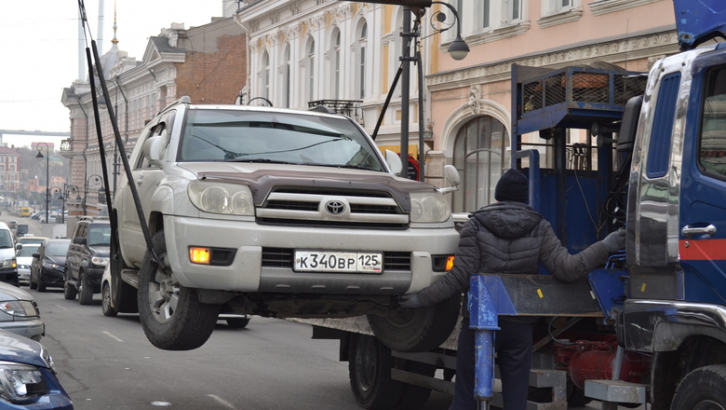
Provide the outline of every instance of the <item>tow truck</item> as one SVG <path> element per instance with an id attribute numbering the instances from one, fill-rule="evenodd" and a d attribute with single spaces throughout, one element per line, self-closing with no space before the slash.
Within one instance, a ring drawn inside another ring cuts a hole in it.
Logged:
<path id="1" fill-rule="evenodd" d="M 707 408 L 726 409 L 726 194 L 726 41 L 726 4 L 721 0 L 673 0 L 681 52 L 658 61 L 648 74 L 589 67 L 544 68 L 512 66 L 512 164 L 530 176 L 530 205 L 546 216 L 571 253 L 581 250 L 616 229 L 627 230 L 627 248 L 580 282 L 565 285 L 543 271 L 535 275 L 473 275 L 467 306 L 472 312 L 472 326 L 483 335 L 495 337 L 498 315 L 531 315 L 543 317 L 535 334 L 535 357 L 531 379 L 530 408 L 562 408 L 598 399 L 605 409 L 649 403 L 653 410 Z M 456 332 L 442 345 L 427 353 L 406 353 L 386 348 L 361 321 L 347 319 L 307 321 L 313 325 L 313 337 L 341 339 L 341 360 L 349 360 L 351 385 L 358 404 L 366 408 L 416 408 L 431 390 L 452 393 Z M 484 349 L 478 360 L 476 397 L 484 403 L 498 405 L 494 386 L 494 353 Z M 552 169 L 542 167 L 539 148 L 528 149 L 524 135 L 538 132 L 554 157 Z M 566 145 L 567 129 L 586 130 L 596 143 Z"/>

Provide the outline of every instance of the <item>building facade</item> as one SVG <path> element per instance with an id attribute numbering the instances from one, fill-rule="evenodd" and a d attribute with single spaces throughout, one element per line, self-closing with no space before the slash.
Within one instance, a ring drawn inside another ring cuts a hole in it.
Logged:
<path id="1" fill-rule="evenodd" d="M 20 175 L 20 154 L 15 149 L 4 146 L 0 146 L 0 192 L 17 192 L 19 187 Z"/>
<path id="2" fill-rule="evenodd" d="M 247 82 L 246 39 L 242 30 L 231 18 L 213 18 L 212 22 L 202 26 L 185 29 L 183 24 L 174 23 L 158 35 L 150 37 L 141 61 L 120 50 L 114 37 L 112 49 L 101 57 L 104 74 L 112 108 L 116 116 L 119 132 L 127 155 L 129 155 L 146 123 L 169 104 L 183 96 L 189 96 L 194 104 L 233 104 Z M 71 134 L 61 148 L 61 154 L 70 159 L 69 210 L 76 214 L 98 214 L 105 206 L 98 193 L 102 188 L 102 161 L 96 124 L 94 118 L 89 81 L 77 81 L 63 91 L 62 102 L 70 110 Z M 124 172 L 120 155 L 121 149 L 116 144 L 108 110 L 102 99 L 100 110 L 100 126 L 108 171 L 110 188 L 113 192 Z"/>

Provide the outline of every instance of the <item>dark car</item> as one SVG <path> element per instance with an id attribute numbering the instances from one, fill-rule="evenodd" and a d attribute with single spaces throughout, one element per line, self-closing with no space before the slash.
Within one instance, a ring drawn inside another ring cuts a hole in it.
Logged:
<path id="1" fill-rule="evenodd" d="M 17 229 L 18 224 L 16 220 L 12 220 L 7 223 L 7 224 L 10 229 L 14 231 L 15 230 Z"/>
<path id="2" fill-rule="evenodd" d="M 40 292 L 44 292 L 47 287 L 64 287 L 64 274 L 66 262 L 66 257 L 70 242 L 70 239 L 48 239 L 38 248 L 38 252 L 32 254 L 33 258 L 30 271 L 30 289 L 36 289 Z"/>
<path id="3" fill-rule="evenodd" d="M 73 410 L 73 404 L 71 399 L 60 383 L 56 376 L 56 371 L 52 358 L 40 343 L 0 329 L 0 373 L 4 377 L 0 377 L 0 409 L 50 409 Z"/>
<path id="4" fill-rule="evenodd" d="M 85 305 L 90 304 L 94 293 L 100 293 L 101 287 L 101 279 L 105 268 L 109 261 L 110 249 L 111 228 L 109 219 L 84 217 L 77 222 L 68 251 L 66 261 L 66 269 L 64 289 L 64 295 L 67 300 L 74 300 L 78 294 L 80 304 Z"/>

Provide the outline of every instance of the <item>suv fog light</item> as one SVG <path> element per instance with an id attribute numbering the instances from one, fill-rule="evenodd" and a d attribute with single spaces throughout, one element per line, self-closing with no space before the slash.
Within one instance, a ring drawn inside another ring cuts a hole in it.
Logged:
<path id="1" fill-rule="evenodd" d="M 209 248 L 194 247 L 190 247 L 189 252 L 190 262 L 200 264 L 210 264 L 211 259 L 210 256 L 211 253 Z"/>
<path id="2" fill-rule="evenodd" d="M 454 260 L 454 255 L 432 255 L 432 268 L 434 272 L 447 272 L 453 268 Z"/>

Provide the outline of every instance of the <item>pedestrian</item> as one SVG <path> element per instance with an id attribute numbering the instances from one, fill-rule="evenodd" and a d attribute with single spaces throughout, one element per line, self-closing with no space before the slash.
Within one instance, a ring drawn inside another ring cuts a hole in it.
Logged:
<path id="1" fill-rule="evenodd" d="M 621 230 L 609 234 L 603 241 L 599 241 L 577 254 L 571 255 L 556 236 L 549 222 L 540 214 L 528 205 L 528 180 L 523 173 L 515 169 L 510 169 L 502 175 L 495 188 L 495 198 L 498 202 L 486 206 L 471 214 L 469 219 L 463 226 L 453 268 L 441 279 L 416 293 L 402 296 L 398 302 L 405 308 L 431 307 L 469 289 L 470 275 L 479 273 L 500 274 L 537 274 L 540 262 L 558 279 L 568 282 L 576 280 L 605 262 L 609 254 L 623 248 L 625 244 L 625 232 Z M 495 338 L 495 346 L 502 384 L 504 410 L 526 410 L 534 325 L 538 317 L 501 316 Z M 474 398 L 475 369 L 474 348 L 474 331 L 469 328 L 469 314 L 465 309 L 458 341 L 455 393 L 450 410 L 476 410 L 476 402 Z"/>

